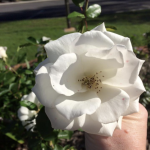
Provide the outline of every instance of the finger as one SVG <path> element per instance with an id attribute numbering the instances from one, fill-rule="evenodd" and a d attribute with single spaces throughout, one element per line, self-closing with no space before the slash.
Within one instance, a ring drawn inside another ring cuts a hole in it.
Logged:
<path id="1" fill-rule="evenodd" d="M 146 141 L 147 123 L 147 118 L 148 114 L 145 108 L 141 105 L 139 105 L 139 112 L 123 117 L 122 124 L 122 129 L 120 130 L 116 129 L 112 137 L 102 137 L 102 136 L 85 133 L 85 139 L 86 149 L 89 150 L 145 150 L 146 148 Z"/>

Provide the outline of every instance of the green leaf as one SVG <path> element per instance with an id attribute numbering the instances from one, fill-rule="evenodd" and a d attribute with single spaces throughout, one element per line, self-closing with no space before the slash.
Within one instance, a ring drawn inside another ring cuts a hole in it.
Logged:
<path id="1" fill-rule="evenodd" d="M 45 139 L 43 140 L 51 140 L 52 136 L 51 134 L 52 134 L 53 129 L 52 129 L 50 121 L 45 112 L 45 107 L 43 107 L 38 114 L 37 118 L 36 119 L 36 125 L 37 129 L 42 137 Z"/>
<path id="2" fill-rule="evenodd" d="M 5 77 L 5 73 L 3 72 L 1 72 L 0 75 L 0 82 L 2 82 L 3 81 Z"/>
<path id="3" fill-rule="evenodd" d="M 48 145 L 46 144 L 48 143 L 41 143 L 41 146 L 42 150 L 51 150 L 50 146 Z"/>
<path id="4" fill-rule="evenodd" d="M 9 92 L 11 90 L 7 89 L 5 91 L 4 89 L 1 93 L 0 91 L 0 96 L 1 96 Z"/>
<path id="5" fill-rule="evenodd" d="M 79 7 L 83 7 L 84 3 L 85 0 L 72 0 L 72 1 L 75 5 Z"/>
<path id="6" fill-rule="evenodd" d="M 66 145 L 65 148 L 64 146 L 62 150 L 68 150 L 70 147 L 70 145 Z"/>
<path id="7" fill-rule="evenodd" d="M 33 44 L 37 44 L 37 42 L 35 38 L 30 36 L 30 37 L 27 38 L 28 41 Z"/>
<path id="8" fill-rule="evenodd" d="M 24 101 L 20 101 L 20 105 L 26 107 L 30 110 L 36 110 L 37 112 L 38 108 L 37 105 L 27 100 L 22 100 Z"/>
<path id="9" fill-rule="evenodd" d="M 34 149 L 37 150 L 38 144 L 40 147 L 40 144 L 41 140 L 39 139 L 31 139 L 29 140 L 28 141 L 28 148 L 32 150 Z M 40 148 L 41 150 L 41 147 Z"/>
<path id="10" fill-rule="evenodd" d="M 26 53 L 22 53 L 21 55 L 20 53 L 17 59 L 17 63 L 25 62 L 24 61 L 25 59 L 27 54 Z"/>
<path id="11" fill-rule="evenodd" d="M 113 31 L 117 30 L 117 28 L 113 26 L 106 26 L 106 30 L 109 31 Z"/>
<path id="12" fill-rule="evenodd" d="M 11 134 L 13 133 L 8 132 L 6 133 L 5 134 L 5 135 L 14 140 L 21 144 L 25 143 L 24 142 L 22 139 L 18 139 L 14 136 L 16 135 Z"/>
<path id="13" fill-rule="evenodd" d="M 101 6 L 97 4 L 94 4 L 90 6 L 89 7 L 86 12 L 86 16 L 89 18 L 95 18 L 99 16 L 101 12 Z"/>
<path id="14" fill-rule="evenodd" d="M 33 74 L 33 72 L 29 70 L 25 70 L 25 74 L 29 75 Z"/>
<path id="15" fill-rule="evenodd" d="M 9 72 L 5 74 L 4 83 L 4 85 L 11 84 L 9 83 L 15 82 L 13 81 L 17 78 L 16 77 L 12 72 Z"/>
<path id="16" fill-rule="evenodd" d="M 32 80 L 29 80 L 24 83 L 27 85 L 28 85 L 32 84 Z"/>
<path id="17" fill-rule="evenodd" d="M 58 135 L 58 138 L 61 139 L 70 139 L 72 137 L 73 133 L 72 131 L 64 130 L 65 131 L 60 131 Z"/>
<path id="18" fill-rule="evenodd" d="M 85 26 L 84 23 L 83 18 L 78 24 L 77 31 L 83 33 L 84 31 Z"/>
<path id="19" fill-rule="evenodd" d="M 84 18 L 86 17 L 82 14 L 78 12 L 75 11 L 71 13 L 68 15 L 68 19 L 69 18 L 77 17 Z"/>
<path id="20" fill-rule="evenodd" d="M 9 86 L 9 90 L 11 91 L 12 90 L 13 91 L 18 90 L 17 87 L 17 83 L 11 83 Z"/>
<path id="21" fill-rule="evenodd" d="M 27 78 L 25 74 L 21 74 L 20 84 L 21 83 L 25 83 Z"/>
<path id="22" fill-rule="evenodd" d="M 30 65 L 28 60 L 26 58 L 25 60 L 27 67 L 27 69 L 30 69 Z"/>
<path id="23" fill-rule="evenodd" d="M 34 44 L 30 43 L 24 43 L 26 44 L 19 45 L 17 49 L 17 53 L 18 52 L 22 49 L 30 46 Z"/>
<path id="24" fill-rule="evenodd" d="M 62 146 L 61 146 L 57 144 L 54 146 L 54 150 L 62 150 L 63 149 Z"/>

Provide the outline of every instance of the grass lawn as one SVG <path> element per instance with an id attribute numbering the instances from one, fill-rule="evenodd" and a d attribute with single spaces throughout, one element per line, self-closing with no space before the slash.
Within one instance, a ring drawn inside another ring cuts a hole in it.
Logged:
<path id="1" fill-rule="evenodd" d="M 7 52 L 10 62 L 12 65 L 16 64 L 16 51 L 18 46 L 27 42 L 26 38 L 30 36 L 32 36 L 38 39 L 42 37 L 42 36 L 46 36 L 49 37 L 54 40 L 65 34 L 63 31 L 64 28 L 66 28 L 66 19 L 64 18 L 53 18 L 51 19 L 40 19 L 32 20 L 16 21 L 12 22 L 0 23 L 0 46 L 7 46 L 8 48 Z M 89 20 L 88 23 L 88 28 L 91 29 L 100 24 L 105 21 L 106 26 L 114 26 L 118 29 L 115 32 L 122 35 L 129 37 L 134 37 L 133 45 L 136 46 L 144 45 L 143 36 L 142 36 L 144 32 L 150 31 L 150 10 L 145 11 L 133 12 L 128 13 L 116 14 L 100 15 L 100 17 L 95 19 L 96 20 Z M 29 60 L 33 59 L 35 54 L 37 50 L 37 48 L 32 46 L 28 48 L 22 49 L 20 53 L 18 54 L 25 53 L 26 51 L 28 60 Z M 78 24 L 79 19 L 72 19 L 72 26 L 77 27 L 77 22 Z"/>

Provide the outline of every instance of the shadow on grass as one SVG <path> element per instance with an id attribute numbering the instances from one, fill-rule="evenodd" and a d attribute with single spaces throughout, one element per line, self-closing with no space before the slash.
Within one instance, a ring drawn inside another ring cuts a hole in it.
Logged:
<path id="1" fill-rule="evenodd" d="M 132 24 L 149 23 L 150 25 L 150 10 L 141 10 L 143 11 L 129 12 L 120 13 L 110 14 L 104 14 L 103 16 L 103 14 L 99 16 L 100 17 L 93 20 L 91 19 L 88 20 L 88 24 L 91 25 L 99 24 L 100 23 L 105 22 L 112 23 L 116 22 L 120 23 L 119 22 L 123 23 Z"/>

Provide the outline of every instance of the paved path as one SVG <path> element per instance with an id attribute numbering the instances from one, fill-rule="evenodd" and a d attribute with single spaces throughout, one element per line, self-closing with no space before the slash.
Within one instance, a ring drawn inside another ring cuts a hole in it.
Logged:
<path id="1" fill-rule="evenodd" d="M 66 15 L 64 0 L 34 0 L 36 1 L 23 2 L 3 3 L 0 4 L 0 22 L 5 21 L 23 20 L 26 19 L 46 18 L 53 17 L 61 17 Z M 137 10 L 150 9 L 150 0 L 105 0 L 90 0 L 90 4 L 96 3 L 101 5 L 102 9 L 102 14 L 111 13 L 118 13 L 128 11 L 133 11 Z M 70 11 L 79 11 L 80 13 L 80 9 L 72 4 L 72 1 L 70 0 Z"/>

